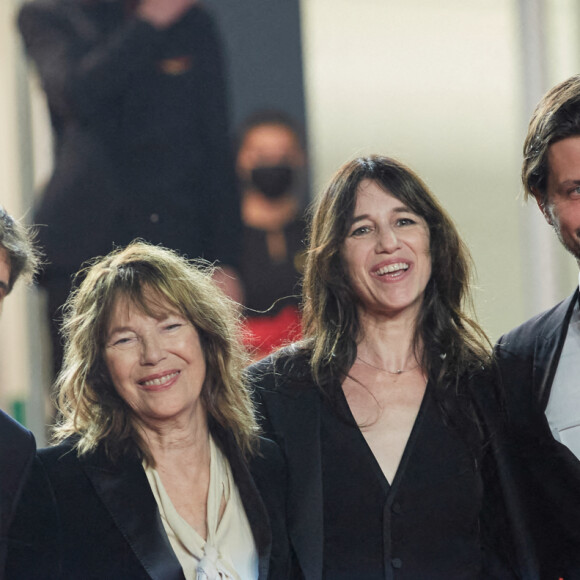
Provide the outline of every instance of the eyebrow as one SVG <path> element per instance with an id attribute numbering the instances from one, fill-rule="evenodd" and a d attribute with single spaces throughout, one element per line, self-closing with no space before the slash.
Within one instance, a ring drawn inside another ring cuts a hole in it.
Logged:
<path id="1" fill-rule="evenodd" d="M 108 336 L 111 336 L 115 334 L 126 332 L 134 332 L 134 331 L 131 327 L 125 326 L 121 326 L 123 327 L 114 327 L 109 333 L 108 331 Z"/>
<path id="2" fill-rule="evenodd" d="M 135 332 L 134 328 L 129 326 L 115 326 L 107 333 L 107 337 L 110 337 L 117 333 L 130 332 Z M 158 323 L 162 323 L 172 316 L 176 316 L 182 318 L 186 320 L 184 316 L 179 313 L 170 311 L 169 312 L 163 313 L 160 317 L 156 319 Z"/>
<path id="3" fill-rule="evenodd" d="M 393 213 L 411 213 L 418 216 L 418 214 L 406 206 L 398 206 L 393 209 Z M 370 219 L 369 214 L 363 214 L 359 216 L 354 216 L 351 221 L 351 225 L 352 225 L 358 222 L 366 219 Z"/>
<path id="4" fill-rule="evenodd" d="M 569 179 L 561 182 L 562 183 L 557 184 L 557 189 L 559 190 L 563 190 L 568 188 L 571 186 L 580 186 L 580 180 L 575 180 Z"/>

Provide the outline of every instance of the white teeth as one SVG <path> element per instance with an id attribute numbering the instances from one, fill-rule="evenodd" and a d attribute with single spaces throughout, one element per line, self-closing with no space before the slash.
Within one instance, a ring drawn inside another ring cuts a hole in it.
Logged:
<path id="1" fill-rule="evenodd" d="M 394 263 L 377 270 L 376 274 L 380 276 L 390 273 L 396 272 L 402 270 L 406 270 L 409 268 L 409 264 L 400 262 L 402 263 Z"/>
<path id="2" fill-rule="evenodd" d="M 179 374 L 179 370 L 175 372 L 162 377 L 146 381 L 143 381 L 141 384 L 144 386 L 159 386 L 167 382 Z"/>

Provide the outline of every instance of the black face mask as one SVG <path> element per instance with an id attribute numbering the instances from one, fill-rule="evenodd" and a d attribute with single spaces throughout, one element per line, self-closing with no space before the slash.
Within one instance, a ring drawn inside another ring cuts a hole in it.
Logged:
<path id="1" fill-rule="evenodd" d="M 263 166 L 255 167 L 251 172 L 251 183 L 262 193 L 269 199 L 275 199 L 280 197 L 288 191 L 292 185 L 294 180 L 294 171 L 292 167 L 288 165 L 274 165 L 272 166 Z"/>

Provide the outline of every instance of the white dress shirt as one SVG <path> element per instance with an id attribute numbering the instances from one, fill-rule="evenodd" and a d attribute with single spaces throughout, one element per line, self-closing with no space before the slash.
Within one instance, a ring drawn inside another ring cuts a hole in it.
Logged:
<path id="1" fill-rule="evenodd" d="M 565 445 L 580 459 L 580 311 L 578 303 L 576 303 L 571 317 L 561 355 L 558 364 L 547 407 L 545 411 L 553 436 Z"/>

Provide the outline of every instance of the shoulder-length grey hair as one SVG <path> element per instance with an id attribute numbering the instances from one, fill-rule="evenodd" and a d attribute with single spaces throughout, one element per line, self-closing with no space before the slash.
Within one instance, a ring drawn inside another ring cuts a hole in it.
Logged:
<path id="1" fill-rule="evenodd" d="M 253 408 L 243 373 L 247 358 L 241 342 L 237 305 L 226 297 L 211 279 L 213 268 L 205 263 L 188 261 L 171 250 L 137 241 L 104 257 L 96 259 L 76 276 L 83 279 L 66 302 L 62 332 L 65 341 L 63 366 L 57 381 L 57 404 L 61 417 L 53 433 L 56 443 L 72 435 L 78 436 L 76 447 L 80 455 L 91 452 L 99 445 L 103 445 L 110 459 L 114 460 L 132 450 L 150 462 L 154 460 L 136 428 L 133 412 L 114 389 L 103 355 L 111 314 L 117 299 L 124 298 L 148 315 L 158 316 L 173 308 L 192 323 L 199 334 L 207 369 L 201 396 L 210 424 L 216 423 L 231 431 L 240 447 L 246 454 L 251 452 L 257 431 Z"/>

